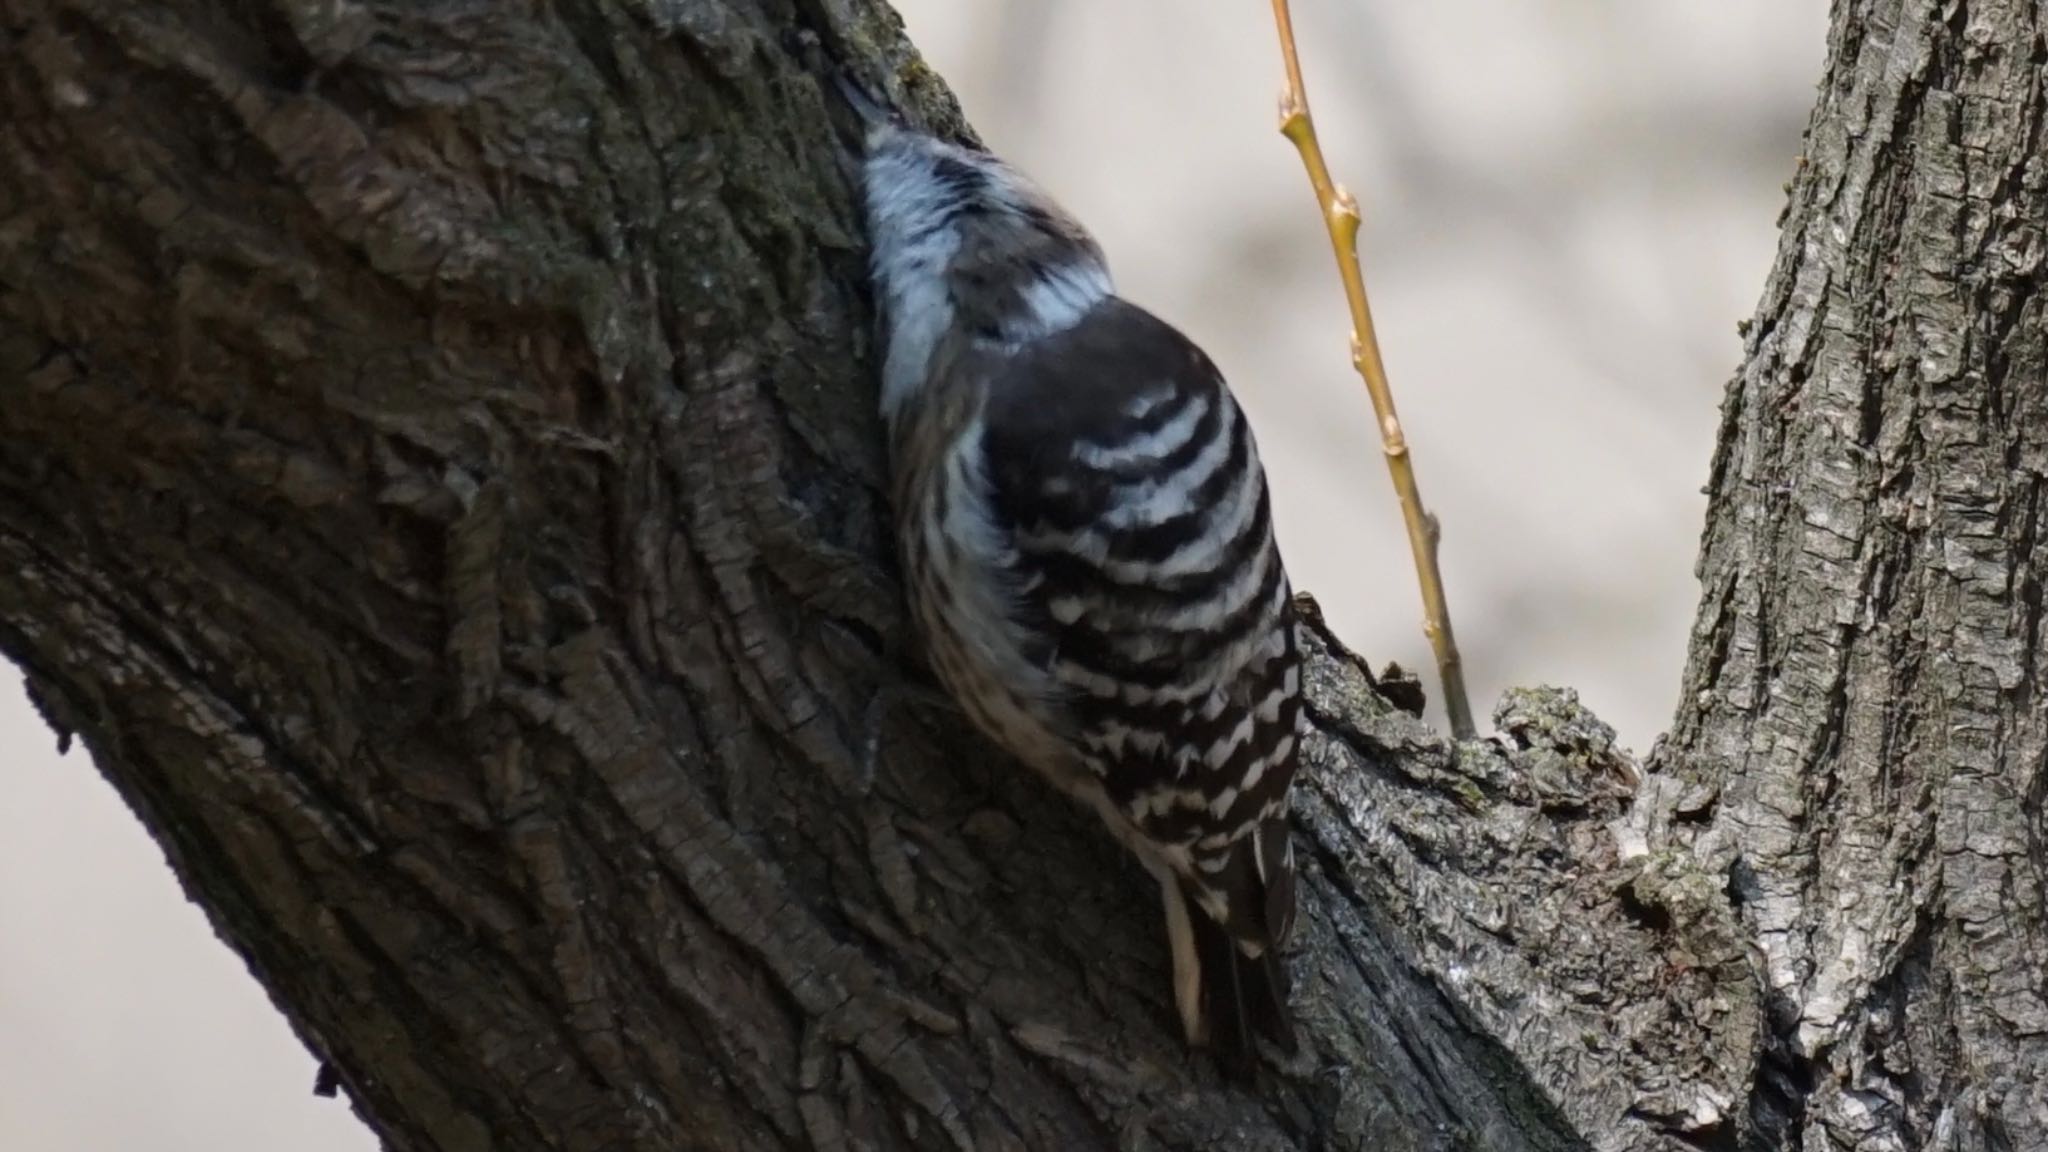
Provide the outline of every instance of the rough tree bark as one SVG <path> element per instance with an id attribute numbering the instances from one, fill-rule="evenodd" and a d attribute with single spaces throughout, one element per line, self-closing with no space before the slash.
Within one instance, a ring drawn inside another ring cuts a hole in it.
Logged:
<path id="1" fill-rule="evenodd" d="M 1702 567 L 1706 593 L 1678 725 L 1644 774 L 1567 692 L 1511 694 L 1490 741 L 1454 747 L 1375 693 L 1359 659 L 1323 635 L 1312 670 L 1316 736 L 1298 806 L 1306 904 L 1294 966 L 1307 1051 L 1257 1094 L 1227 1089 L 1176 1040 L 1149 883 L 1089 823 L 942 716 L 891 713 L 874 773 L 861 753 L 871 701 L 900 658 L 858 237 L 824 62 L 850 59 L 955 122 L 949 99 L 875 0 L 429 0 L 0 0 L 0 638 L 64 740 L 74 732 L 162 844 L 179 876 L 392 1149 L 2048 1148 L 2040 590 L 2032 559 L 2047 435 L 2040 11 L 2012 0 L 1839 0 L 1826 79 L 1778 261 L 1727 404 Z"/>
<path id="2" fill-rule="evenodd" d="M 2048 1148 L 2048 825 L 2048 655 L 2041 614 L 2048 465 L 2047 118 L 2048 7 L 2010 0 L 1836 4 L 1829 65 L 1791 201 L 1781 251 L 1724 406 L 1700 574 L 1705 589 L 1680 711 L 1662 757 L 1665 790 L 1689 792 L 1673 837 L 1728 886 L 1759 953 L 1769 1029 L 1751 1114 L 1764 1143 L 1853 1148 Z"/>

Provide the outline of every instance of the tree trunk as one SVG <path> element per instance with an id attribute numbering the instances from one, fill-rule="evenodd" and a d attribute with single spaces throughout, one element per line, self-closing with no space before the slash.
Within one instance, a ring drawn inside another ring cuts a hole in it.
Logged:
<path id="1" fill-rule="evenodd" d="M 1724 407 L 1700 572 L 1704 590 L 1681 707 L 1660 763 L 1699 799 L 1673 831 L 1728 887 L 1759 956 L 1770 1029 L 1751 1114 L 1764 1144 L 1813 1148 L 2048 1148 L 2048 833 L 2042 806 L 2048 787 L 2048 646 L 2043 645 L 2041 541 L 2048 523 L 2048 298 L 2043 295 L 2048 189 L 2042 64 L 2048 12 L 2035 3 L 1866 0 L 1836 4 L 1826 75 L 1775 265 Z"/>
<path id="2" fill-rule="evenodd" d="M 391 1149 L 2048 1148 L 2039 591 L 2030 563 L 2048 417 L 2038 296 L 2043 208 L 2035 14 L 2017 5 L 1845 0 L 1781 256 L 1727 407 L 1702 570 L 1707 589 L 1679 725 L 1645 777 L 1566 691 L 1512 693 L 1493 741 L 1452 746 L 1375 692 L 1361 662 L 1322 632 L 1309 678 L 1317 726 L 1296 805 L 1304 903 L 1293 966 L 1305 1051 L 1255 1092 L 1226 1087 L 1178 1041 L 1151 883 L 1091 823 L 943 714 L 873 706 L 905 657 L 887 535 L 863 262 L 829 61 L 898 77 L 929 112 L 951 102 L 875 0 L 565 0 L 549 6 L 233 0 L 0 0 L 0 640 L 64 739 L 77 732 L 212 918 Z"/>

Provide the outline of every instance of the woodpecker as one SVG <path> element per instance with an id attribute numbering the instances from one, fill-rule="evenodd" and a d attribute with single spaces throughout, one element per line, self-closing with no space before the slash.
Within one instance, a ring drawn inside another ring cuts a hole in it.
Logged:
<path id="1" fill-rule="evenodd" d="M 1287 813 L 1302 727 L 1300 648 L 1288 577 L 1275 541 L 1268 490 L 1252 430 L 1214 363 L 1177 329 L 1117 295 L 1099 245 L 1070 213 L 1000 158 L 912 129 L 847 80 L 840 85 L 866 125 L 861 183 L 885 356 L 880 401 L 889 442 L 899 552 L 914 626 L 939 682 L 984 735 L 1092 810 L 1159 882 L 1172 955 L 1174 1004 L 1189 1045 L 1210 1048 L 1234 1071 L 1250 1068 L 1259 1038 L 1290 1054 L 1296 1046 L 1280 952 L 1295 919 L 1295 874 Z"/>

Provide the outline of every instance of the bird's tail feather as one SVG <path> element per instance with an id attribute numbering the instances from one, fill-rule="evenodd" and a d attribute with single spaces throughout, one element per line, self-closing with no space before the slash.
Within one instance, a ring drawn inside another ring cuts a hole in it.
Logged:
<path id="1" fill-rule="evenodd" d="M 1247 1075 L 1257 1062 L 1257 1041 L 1263 1039 L 1287 1055 L 1297 1050 L 1294 1027 L 1288 1005 L 1288 978 L 1276 948 L 1268 947 L 1257 958 L 1244 953 L 1222 925 L 1198 911 L 1190 918 L 1195 949 L 1201 968 L 1203 1012 L 1209 1043 L 1221 1064 L 1234 1074 Z"/>

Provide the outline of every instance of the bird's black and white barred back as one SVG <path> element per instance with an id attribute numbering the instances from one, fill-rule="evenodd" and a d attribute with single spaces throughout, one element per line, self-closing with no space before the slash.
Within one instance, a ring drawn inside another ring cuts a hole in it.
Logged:
<path id="1" fill-rule="evenodd" d="M 1001 161 L 872 116 L 862 187 L 887 345 L 881 403 L 890 431 L 900 547 L 913 615 L 937 676 L 976 724 L 1004 747 L 1090 806 L 1159 879 L 1174 953 L 1176 1005 L 1188 1036 L 1242 1064 L 1259 1035 L 1291 1051 L 1293 1037 L 1279 952 L 1294 919 L 1294 877 L 1286 814 L 1301 721 L 1299 652 L 1287 578 L 1275 541 L 1269 495 L 1252 430 L 1213 363 L 1177 330 L 1116 295 L 1098 246 L 1065 211 Z"/>

